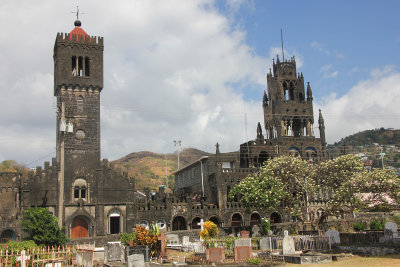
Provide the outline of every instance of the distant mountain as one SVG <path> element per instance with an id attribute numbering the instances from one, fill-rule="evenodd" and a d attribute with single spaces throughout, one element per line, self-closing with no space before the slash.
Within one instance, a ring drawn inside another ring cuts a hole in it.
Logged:
<path id="1" fill-rule="evenodd" d="M 400 145 L 400 130 L 380 128 L 381 129 L 368 130 L 356 133 L 341 139 L 339 142 L 335 142 L 332 146 L 342 146 L 344 142 L 346 145 L 353 146 L 359 146 L 372 145 L 375 143 L 382 145 Z"/>
<path id="2" fill-rule="evenodd" d="M 173 176 L 170 174 L 178 169 L 178 157 L 177 152 L 170 154 L 162 154 L 146 151 L 137 152 L 131 153 L 117 160 L 113 161 L 114 166 L 118 167 L 127 172 L 131 177 L 135 177 L 135 183 L 136 189 L 141 190 L 145 187 L 148 187 L 152 190 L 158 190 L 158 185 L 167 185 L 166 175 L 167 173 L 169 189 L 173 187 Z M 193 148 L 186 148 L 179 152 L 180 164 L 179 164 L 181 168 L 197 160 L 203 156 L 211 155 L 209 153 Z"/>

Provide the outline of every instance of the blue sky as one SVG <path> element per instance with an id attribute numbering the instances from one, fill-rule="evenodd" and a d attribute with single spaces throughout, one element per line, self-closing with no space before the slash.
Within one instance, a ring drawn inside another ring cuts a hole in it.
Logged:
<path id="1" fill-rule="evenodd" d="M 0 90 L 2 97 L 0 101 L 0 160 L 13 159 L 31 166 L 39 165 L 55 156 L 55 99 L 53 95 L 53 48 L 56 32 L 71 32 L 75 18 L 72 12 L 79 5 L 81 12 L 82 27 L 89 35 L 104 36 L 104 88 L 101 94 L 101 135 L 102 157 L 114 160 L 132 152 L 145 150 L 168 154 L 174 151 L 173 140 L 182 140 L 182 148 L 193 147 L 210 152 L 215 152 L 215 144 L 219 141 L 221 152 L 236 151 L 241 143 L 255 138 L 257 122 L 264 123 L 261 104 L 263 92 L 266 88 L 266 72 L 271 66 L 273 57 L 281 53 L 280 29 L 283 28 L 285 57 L 296 56 L 297 66 L 313 89 L 315 114 L 321 108 L 325 119 L 327 142 L 333 143 L 348 135 L 364 130 L 383 127 L 400 128 L 400 58 L 399 1 L 324 1 L 162 0 L 121 0 L 113 2 L 90 0 L 70 1 L 38 0 L 2 0 L 0 4 L 0 23 L 3 27 L 0 37 Z M 316 125 L 314 125 L 316 137 L 320 137 Z"/>
<path id="2" fill-rule="evenodd" d="M 255 54 L 268 58 L 271 46 L 280 47 L 281 43 L 280 29 L 283 28 L 284 48 L 297 51 L 304 59 L 304 64 L 299 70 L 303 72 L 307 81 L 311 82 L 315 97 L 319 98 L 333 91 L 341 96 L 361 80 L 366 79 L 371 70 L 393 64 L 397 67 L 399 63 L 400 33 L 398 12 L 400 8 L 400 1 L 319 1 L 315 0 L 305 1 L 270 1 L 257 0 L 243 2 L 233 16 L 234 20 L 233 24 L 246 32 L 246 43 L 253 48 Z M 232 8 L 227 1 L 218 1 L 218 8 L 225 14 L 230 15 Z M 338 72 L 336 77 L 324 77 L 323 68 L 329 65 L 328 73 Z M 287 57 L 292 55 L 286 53 Z"/>

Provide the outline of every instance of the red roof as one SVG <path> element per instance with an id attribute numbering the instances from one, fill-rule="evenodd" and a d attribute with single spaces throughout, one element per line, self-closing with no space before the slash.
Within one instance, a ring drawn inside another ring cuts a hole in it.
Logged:
<path id="1" fill-rule="evenodd" d="M 70 39 L 71 41 L 73 37 L 72 36 L 72 35 L 83 36 L 89 36 L 81 27 L 77 26 L 70 32 Z M 76 38 L 75 36 L 74 40 Z"/>

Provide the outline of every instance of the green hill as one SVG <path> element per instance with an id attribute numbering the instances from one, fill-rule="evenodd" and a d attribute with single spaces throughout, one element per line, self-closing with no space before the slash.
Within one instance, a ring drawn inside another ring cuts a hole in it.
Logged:
<path id="1" fill-rule="evenodd" d="M 162 154 L 146 151 L 137 152 L 131 153 L 113 162 L 114 166 L 118 167 L 127 172 L 131 177 L 135 177 L 135 183 L 136 189 L 141 190 L 145 187 L 149 187 L 153 191 L 158 189 L 159 185 L 166 185 L 167 183 L 166 177 L 168 177 L 168 187 L 173 189 L 173 176 L 170 174 L 178 169 L 178 159 L 177 152 L 170 154 Z M 203 156 L 209 155 L 209 153 L 193 148 L 182 149 L 179 155 L 180 159 L 180 168 L 181 168 L 189 164 Z"/>

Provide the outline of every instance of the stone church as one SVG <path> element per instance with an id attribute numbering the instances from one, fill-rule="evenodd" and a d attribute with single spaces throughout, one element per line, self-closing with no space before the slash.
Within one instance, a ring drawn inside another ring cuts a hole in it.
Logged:
<path id="1" fill-rule="evenodd" d="M 227 197 L 229 190 L 249 174 L 256 172 L 263 162 L 276 156 L 292 154 L 301 156 L 311 162 L 318 162 L 327 159 L 324 122 L 320 112 L 318 123 L 320 138 L 314 136 L 313 98 L 310 84 L 305 90 L 303 74 L 296 74 L 296 62 L 294 58 L 281 62 L 278 57 L 267 77 L 268 92 L 264 93 L 262 104 L 264 111 L 264 135 L 260 122 L 257 126 L 257 139 L 240 145 L 239 151 L 221 154 L 218 143 L 215 155 L 204 157 L 175 172 L 175 191 L 168 195 L 162 187 L 158 192 L 152 193 L 148 190 L 141 192 L 135 190 L 133 178 L 114 169 L 108 161 L 100 159 L 100 97 L 103 86 L 103 58 L 104 42 L 103 38 L 88 35 L 81 27 L 81 22 L 76 20 L 74 29 L 69 33 L 58 33 L 54 45 L 54 95 L 57 100 L 56 135 L 57 154 L 51 163 L 45 162 L 43 167 L 38 167 L 26 177 L 17 173 L 0 173 L 0 232 L 2 240 L 23 238 L 20 222 L 24 209 L 34 206 L 45 207 L 58 218 L 60 226 L 65 226 L 68 238 L 99 237 L 133 231 L 137 224 L 144 225 L 157 224 L 162 231 L 197 229 L 201 220 L 210 220 L 222 227 L 235 227 L 248 226 L 260 223 L 261 218 L 267 216 L 275 223 L 288 222 L 292 219 L 283 209 L 270 213 L 260 210 L 252 210 L 248 215 L 237 199 L 230 201 Z M 313 211 L 313 202 L 310 200 L 310 210 L 317 213 L 318 204 Z"/>

